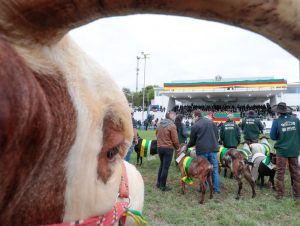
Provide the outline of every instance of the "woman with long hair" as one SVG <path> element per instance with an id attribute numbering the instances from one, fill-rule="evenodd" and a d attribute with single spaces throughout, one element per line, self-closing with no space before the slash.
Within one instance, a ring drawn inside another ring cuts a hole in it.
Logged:
<path id="1" fill-rule="evenodd" d="M 183 120 L 183 116 L 182 114 L 178 114 L 176 117 L 175 121 L 175 125 L 177 129 L 178 139 L 180 144 L 186 143 L 187 139 L 189 135 L 189 133 L 185 125 L 182 121 Z"/>

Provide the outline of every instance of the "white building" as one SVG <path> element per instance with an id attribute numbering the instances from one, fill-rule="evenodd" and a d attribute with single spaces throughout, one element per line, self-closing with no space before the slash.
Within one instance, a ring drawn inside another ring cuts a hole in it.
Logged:
<path id="1" fill-rule="evenodd" d="M 194 104 L 198 105 L 229 104 L 234 105 L 241 104 L 239 105 L 247 104 L 251 105 L 256 104 L 264 104 L 269 103 L 271 106 L 280 102 L 285 102 L 290 106 L 299 111 L 300 101 L 300 83 L 287 83 L 287 81 L 283 79 L 275 79 L 272 77 L 242 79 L 222 79 L 219 75 L 213 80 L 205 80 L 193 81 L 189 80 L 181 81 L 174 81 L 169 83 L 165 83 L 163 88 L 155 88 L 155 95 L 154 104 L 163 106 L 170 110 L 176 105 L 189 105 Z"/>

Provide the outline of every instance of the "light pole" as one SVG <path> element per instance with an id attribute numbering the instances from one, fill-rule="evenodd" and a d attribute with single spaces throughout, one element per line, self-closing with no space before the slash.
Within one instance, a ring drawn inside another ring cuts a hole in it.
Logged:
<path id="1" fill-rule="evenodd" d="M 149 55 L 151 55 L 143 52 L 141 52 L 142 58 L 140 59 L 144 59 L 144 78 L 143 91 L 143 95 L 142 110 L 142 123 L 144 123 L 144 109 L 145 103 L 144 105 L 145 97 L 145 83 L 146 67 L 146 60 L 149 59 Z"/>
<path id="2" fill-rule="evenodd" d="M 142 58 L 138 56 L 137 57 L 137 61 L 136 76 L 136 94 L 138 91 L 138 82 L 139 68 L 139 60 Z"/>

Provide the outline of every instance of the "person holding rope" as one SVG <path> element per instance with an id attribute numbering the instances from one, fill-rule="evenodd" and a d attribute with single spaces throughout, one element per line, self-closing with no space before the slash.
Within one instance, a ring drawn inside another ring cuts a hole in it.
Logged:
<path id="1" fill-rule="evenodd" d="M 277 168 L 276 185 L 276 189 L 277 193 L 276 198 L 278 199 L 282 199 L 284 194 L 284 177 L 286 165 L 287 161 L 289 166 L 289 170 L 291 175 L 293 191 L 293 195 L 295 200 L 300 201 L 300 172 L 298 166 L 298 159 L 300 147 L 300 122 L 298 118 L 291 115 L 292 109 L 286 105 L 287 104 L 281 101 L 278 105 L 274 105 L 271 110 L 277 113 L 278 118 L 274 120 L 271 129 L 270 135 L 271 139 L 276 141 L 274 147 L 276 150 L 276 164 Z"/>
<path id="2" fill-rule="evenodd" d="M 217 127 L 213 121 L 205 117 L 202 117 L 201 110 L 195 110 L 192 115 L 195 121 L 195 123 L 192 128 L 190 136 L 190 140 L 188 144 L 188 148 L 191 147 L 196 146 L 196 153 L 197 157 L 206 158 L 213 166 L 213 172 L 212 176 L 213 188 L 214 193 L 220 193 L 220 179 L 218 169 L 218 146 L 219 148 L 218 139 L 218 131 Z"/>

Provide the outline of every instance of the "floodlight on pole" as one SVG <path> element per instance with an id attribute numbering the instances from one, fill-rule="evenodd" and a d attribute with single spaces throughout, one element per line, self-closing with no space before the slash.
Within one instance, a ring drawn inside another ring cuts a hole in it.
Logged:
<path id="1" fill-rule="evenodd" d="M 144 123 L 144 112 L 145 102 L 144 104 L 145 100 L 145 84 L 146 68 L 146 60 L 150 58 L 149 57 L 150 54 L 142 52 L 141 51 L 142 58 L 140 59 L 144 59 L 144 76 L 143 91 L 143 95 L 142 110 L 142 123 Z"/>

